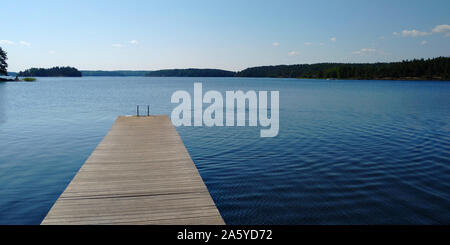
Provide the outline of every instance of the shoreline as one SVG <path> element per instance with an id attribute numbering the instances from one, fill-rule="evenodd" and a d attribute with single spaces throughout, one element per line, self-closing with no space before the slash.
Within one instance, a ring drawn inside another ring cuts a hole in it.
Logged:
<path id="1" fill-rule="evenodd" d="M 321 80 L 345 80 L 364 81 L 411 81 L 421 81 L 425 82 L 430 81 L 440 81 L 449 82 L 450 80 L 442 79 L 430 78 L 410 77 L 390 78 L 392 77 L 380 78 L 372 78 L 368 79 L 358 78 L 300 78 L 295 78 L 297 79 L 302 79 Z"/>
<path id="2" fill-rule="evenodd" d="M 25 77 L 21 79 L 17 78 L 13 79 L 10 79 L 0 78 L 0 82 L 33 82 L 37 80 L 35 78 Z"/>
<path id="3" fill-rule="evenodd" d="M 342 81 L 346 80 L 357 81 L 424 81 L 422 82 L 435 81 L 450 82 L 450 80 L 443 79 L 437 78 L 432 78 L 410 77 L 406 77 L 394 78 L 390 77 L 380 78 L 372 78 L 368 79 L 360 78 L 321 78 L 299 77 L 268 77 L 260 76 L 262 77 L 244 76 L 237 76 L 231 77 L 227 76 L 219 77 L 213 76 L 215 77 L 205 76 L 195 76 L 195 78 L 265 78 L 288 79 L 312 80 L 328 80 L 333 81 L 331 80 Z M 73 76 L 45 76 L 47 78 L 63 78 L 70 77 L 74 78 L 89 77 L 152 77 L 167 78 L 171 77 L 176 78 L 194 78 L 190 76 L 90 76 L 88 75 L 86 76 L 77 77 Z M 10 79 L 0 78 L 0 82 L 24 82 L 23 79 L 15 80 L 17 79 Z M 44 77 L 44 76 L 35 76 L 38 77 Z"/>
<path id="4" fill-rule="evenodd" d="M 8 79 L 0 78 L 0 82 L 17 82 L 17 80 L 13 79 Z"/>

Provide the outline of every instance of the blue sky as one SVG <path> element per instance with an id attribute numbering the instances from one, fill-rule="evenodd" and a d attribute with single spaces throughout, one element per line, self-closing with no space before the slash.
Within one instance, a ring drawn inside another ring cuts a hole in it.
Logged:
<path id="1" fill-rule="evenodd" d="M 74 66 L 80 69 L 102 70 L 150 70 L 172 68 L 204 67 L 238 70 L 253 66 L 266 65 L 329 62 L 361 62 L 398 61 L 404 59 L 450 56 L 450 0 L 415 1 L 411 0 L 384 0 L 272 1 L 252 0 L 166 1 L 95 1 L 39 1 L 1 0 L 3 25 L 0 34 L 0 46 L 8 52 L 9 71 L 18 71 L 33 67 L 50 67 L 60 65 Z"/>

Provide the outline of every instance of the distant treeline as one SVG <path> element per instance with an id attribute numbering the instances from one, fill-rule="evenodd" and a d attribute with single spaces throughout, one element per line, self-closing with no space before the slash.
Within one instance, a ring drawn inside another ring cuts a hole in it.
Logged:
<path id="1" fill-rule="evenodd" d="M 289 65 L 267 66 L 249 68 L 235 74 L 239 77 L 265 77 L 288 78 L 316 78 L 349 79 L 415 79 L 450 80 L 450 57 L 440 57 L 431 59 L 422 59 L 406 60 L 401 62 L 385 63 L 361 64 L 331 63 L 324 63 L 308 65 Z"/>
<path id="2" fill-rule="evenodd" d="M 265 66 L 248 68 L 239 72 L 228 71 L 217 69 L 172 69 L 152 71 L 131 71 L 127 70 L 119 71 L 79 71 L 75 68 L 69 67 L 56 67 L 48 69 L 38 68 L 33 68 L 18 73 L 18 76 L 25 77 L 32 77 L 49 76 L 53 77 L 62 76 L 78 77 L 82 76 L 140 76 L 163 77 L 263 77 L 286 78 L 306 78 L 329 79 L 379 79 L 394 80 L 398 79 L 413 80 L 450 80 L 450 57 L 439 57 L 431 59 L 421 59 L 407 60 L 399 62 L 385 63 L 327 63 L 292 65 Z"/>
<path id="3" fill-rule="evenodd" d="M 18 76 L 23 77 L 81 77 L 82 73 L 75 68 L 71 67 L 54 67 L 49 69 L 41 68 L 32 68 L 18 73 Z"/>
<path id="4" fill-rule="evenodd" d="M 161 70 L 149 72 L 145 75 L 147 76 L 158 77 L 231 77 L 235 76 L 235 72 L 217 69 L 196 69 L 191 68 L 187 69 L 173 69 Z"/>
<path id="5" fill-rule="evenodd" d="M 81 72 L 83 76 L 114 76 L 112 77 L 119 76 L 144 76 L 150 71 L 136 71 L 128 70 L 108 71 L 100 71 L 102 70 L 92 71 L 82 70 Z"/>

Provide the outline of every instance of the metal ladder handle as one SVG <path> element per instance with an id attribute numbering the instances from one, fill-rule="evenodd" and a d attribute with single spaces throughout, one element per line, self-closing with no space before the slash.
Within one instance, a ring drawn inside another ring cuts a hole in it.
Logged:
<path id="1" fill-rule="evenodd" d="M 140 116 L 139 111 L 139 105 L 137 105 L 136 114 L 137 118 L 138 117 Z M 147 106 L 147 117 L 151 116 L 150 115 L 150 112 L 149 108 L 150 108 L 148 104 Z"/>

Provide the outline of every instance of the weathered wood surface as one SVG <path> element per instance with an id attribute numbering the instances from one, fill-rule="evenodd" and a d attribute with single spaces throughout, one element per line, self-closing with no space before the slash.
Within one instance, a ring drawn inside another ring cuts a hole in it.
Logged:
<path id="1" fill-rule="evenodd" d="M 195 166 L 178 134 L 167 116 L 151 116 L 149 117 L 119 117 L 109 132 L 91 155 L 59 198 L 41 224 L 172 224 L 225 224 Z"/>

